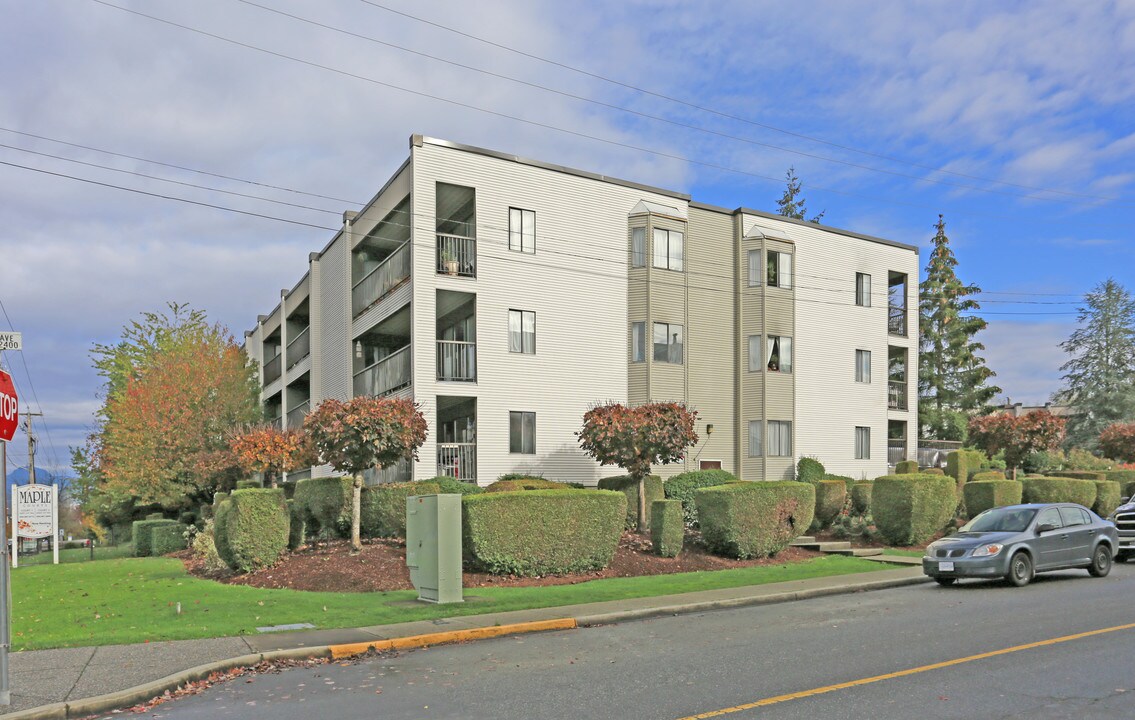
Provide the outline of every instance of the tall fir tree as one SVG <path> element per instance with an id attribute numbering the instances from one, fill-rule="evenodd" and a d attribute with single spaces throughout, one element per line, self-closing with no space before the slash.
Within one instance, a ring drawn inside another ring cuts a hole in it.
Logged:
<path id="1" fill-rule="evenodd" d="M 1096 449 L 1100 432 L 1112 423 L 1135 420 L 1135 300 L 1125 288 L 1110 278 L 1085 295 L 1083 306 L 1078 309 L 1078 327 L 1060 347 L 1073 357 L 1061 367 L 1065 386 L 1053 396 L 1055 401 L 1072 406 L 1074 410 L 1068 421 L 1066 443 L 1067 447 L 1081 447 L 1091 450 Z"/>
<path id="2" fill-rule="evenodd" d="M 979 353 L 985 346 L 974 338 L 988 323 L 973 313 L 981 308 L 974 296 L 981 292 L 979 287 L 962 283 L 954 272 L 958 263 L 949 245 L 943 217 L 939 215 L 933 247 L 920 288 L 919 389 L 919 425 L 926 437 L 942 440 L 964 440 L 969 417 L 985 412 L 991 399 L 1002 390 L 987 381 L 996 374 L 987 367 Z"/>
<path id="3" fill-rule="evenodd" d="M 777 201 L 778 213 L 782 216 L 804 220 L 807 214 L 806 202 L 802 196 L 802 182 L 795 174 L 794 167 L 790 167 L 786 174 L 786 189 L 781 198 Z M 818 224 L 826 211 L 821 211 L 822 212 L 807 221 Z"/>

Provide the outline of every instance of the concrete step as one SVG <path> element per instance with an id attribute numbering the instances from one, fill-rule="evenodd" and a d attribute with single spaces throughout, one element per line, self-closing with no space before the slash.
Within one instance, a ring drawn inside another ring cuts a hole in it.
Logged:
<path id="1" fill-rule="evenodd" d="M 851 546 L 850 542 L 844 541 L 832 541 L 798 543 L 792 543 L 797 546 L 805 549 L 823 552 L 835 552 L 841 550 L 850 550 Z"/>
<path id="2" fill-rule="evenodd" d="M 865 557 L 878 556 L 883 554 L 883 548 L 843 548 L 827 551 L 831 554 L 834 554 L 855 557 Z"/>
<path id="3" fill-rule="evenodd" d="M 790 544 L 792 546 L 799 546 L 803 544 L 811 543 L 815 543 L 815 537 L 811 536 L 799 536 L 793 540 Z"/>

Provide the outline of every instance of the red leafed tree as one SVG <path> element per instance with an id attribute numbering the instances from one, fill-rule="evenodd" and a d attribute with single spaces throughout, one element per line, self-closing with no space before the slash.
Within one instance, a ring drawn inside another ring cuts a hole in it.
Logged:
<path id="1" fill-rule="evenodd" d="M 383 468 L 404 459 L 416 460 L 418 448 L 424 443 L 427 435 L 427 422 L 417 406 L 412 400 L 364 396 L 346 402 L 330 399 L 323 402 L 305 418 L 304 427 L 319 462 L 328 464 L 338 471 L 350 474 L 353 478 L 351 541 L 355 550 L 361 550 L 360 531 L 361 490 L 363 483 L 363 471 L 369 468 Z"/>
<path id="2" fill-rule="evenodd" d="M 638 481 L 639 489 L 638 527 L 642 532 L 645 528 L 645 479 L 650 473 L 652 465 L 673 463 L 683 460 L 687 448 L 697 443 L 699 438 L 695 430 L 697 413 L 678 403 L 652 403 L 631 407 L 616 403 L 595 406 L 583 416 L 583 427 L 577 434 L 582 450 L 603 465 L 614 465 L 624 468 L 630 476 Z"/>
<path id="3" fill-rule="evenodd" d="M 997 414 L 972 418 L 968 424 L 969 442 L 992 455 L 1003 450 L 1006 464 L 1011 469 L 1015 480 L 1017 468 L 1028 453 L 1055 449 L 1064 437 L 1065 420 L 1041 409 L 1019 417 L 1006 414 Z"/>
<path id="4" fill-rule="evenodd" d="M 313 464 L 314 460 L 310 458 L 309 446 L 306 435 L 302 431 L 293 429 L 282 430 L 274 425 L 260 425 L 235 435 L 231 441 L 231 448 L 242 468 L 249 472 L 258 472 L 264 474 L 271 487 L 277 487 L 277 479 L 280 474 Z"/>
<path id="5" fill-rule="evenodd" d="M 1116 459 L 1125 462 L 1135 462 L 1135 423 L 1114 423 L 1105 428 L 1099 436 L 1099 448 L 1105 457 Z"/>

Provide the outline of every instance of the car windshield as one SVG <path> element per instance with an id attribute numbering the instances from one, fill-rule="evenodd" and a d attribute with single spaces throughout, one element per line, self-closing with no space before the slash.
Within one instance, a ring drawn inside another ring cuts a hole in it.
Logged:
<path id="1" fill-rule="evenodd" d="M 1036 514 L 1036 509 L 1026 508 L 996 508 L 983 512 L 960 528 L 960 532 L 1022 532 L 1028 527 Z"/>

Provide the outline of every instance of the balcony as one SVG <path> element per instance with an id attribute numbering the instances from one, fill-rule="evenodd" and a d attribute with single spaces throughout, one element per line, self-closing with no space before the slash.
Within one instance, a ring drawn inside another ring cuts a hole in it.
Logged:
<path id="1" fill-rule="evenodd" d="M 281 377 L 282 367 L 282 355 L 279 354 L 264 364 L 264 378 L 263 383 L 265 386 L 277 380 Z"/>
<path id="2" fill-rule="evenodd" d="M 283 430 L 284 416 L 278 415 L 273 417 L 268 420 L 268 424 L 273 427 L 279 430 Z"/>
<path id="3" fill-rule="evenodd" d="M 304 401 L 304 402 L 289 410 L 287 414 L 287 429 L 297 429 L 302 427 L 304 419 L 310 410 L 310 401 Z"/>
<path id="4" fill-rule="evenodd" d="M 476 277 L 476 239 L 472 237 L 437 233 L 437 251 L 436 255 L 437 273 L 457 276 Z"/>
<path id="5" fill-rule="evenodd" d="M 410 275 L 410 260 L 409 243 L 405 243 L 385 258 L 354 285 L 352 291 L 352 309 L 353 317 L 357 317 L 368 308 L 375 304 L 408 279 Z"/>
<path id="6" fill-rule="evenodd" d="M 443 340 L 437 340 L 437 380 L 444 381 L 476 382 L 476 343 L 467 341 Z"/>
<path id="7" fill-rule="evenodd" d="M 437 447 L 437 475 L 453 477 L 466 482 L 476 483 L 476 443 L 439 443 Z"/>
<path id="8" fill-rule="evenodd" d="M 908 410 L 907 397 L 907 383 L 899 381 L 890 380 L 888 383 L 888 409 L 897 410 Z"/>
<path id="9" fill-rule="evenodd" d="M 906 454 L 907 444 L 905 439 L 893 439 L 888 439 L 888 454 L 887 461 L 889 465 L 894 465 L 906 459 Z"/>
<path id="10" fill-rule="evenodd" d="M 374 363 L 355 374 L 353 384 L 354 396 L 382 396 L 410 386 L 412 381 L 412 367 L 410 346 L 408 345 Z"/>
<path id="11" fill-rule="evenodd" d="M 286 353 L 288 368 L 293 367 L 310 354 L 310 327 L 305 327 L 297 336 L 288 343 Z"/>
<path id="12" fill-rule="evenodd" d="M 907 312 L 905 307 L 888 305 L 888 333 L 892 335 L 907 336 Z"/>

